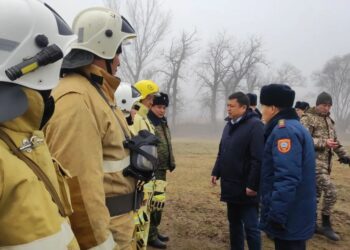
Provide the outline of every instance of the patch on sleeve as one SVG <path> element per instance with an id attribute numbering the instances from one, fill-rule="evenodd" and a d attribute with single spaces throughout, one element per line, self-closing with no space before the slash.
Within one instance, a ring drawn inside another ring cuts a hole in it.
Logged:
<path id="1" fill-rule="evenodd" d="M 288 153 L 290 150 L 292 145 L 291 144 L 291 140 L 289 139 L 279 139 L 277 143 L 278 149 L 279 152 L 284 153 Z"/>
<path id="2" fill-rule="evenodd" d="M 286 120 L 282 119 L 278 121 L 278 127 L 281 128 L 285 128 L 286 127 L 285 122 L 285 121 Z"/>

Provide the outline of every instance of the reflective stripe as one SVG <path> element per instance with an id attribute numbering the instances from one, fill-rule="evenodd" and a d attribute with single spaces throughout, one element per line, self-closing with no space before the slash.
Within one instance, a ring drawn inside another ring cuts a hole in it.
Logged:
<path id="1" fill-rule="evenodd" d="M 167 182 L 162 180 L 156 180 L 155 182 L 155 186 L 154 191 L 157 192 L 164 193 L 167 185 Z"/>
<path id="2" fill-rule="evenodd" d="M 92 248 L 89 248 L 89 250 L 110 250 L 114 249 L 115 245 L 116 245 L 114 241 L 111 232 L 108 237 L 104 242 L 99 245 Z"/>
<path id="3" fill-rule="evenodd" d="M 130 165 L 130 157 L 128 156 L 122 160 L 116 161 L 109 161 L 107 160 L 103 161 L 104 174 L 105 173 L 110 173 L 119 172 L 123 170 Z"/>
<path id="4" fill-rule="evenodd" d="M 39 239 L 26 244 L 17 245 L 0 247 L 0 250 L 41 250 L 52 249 L 53 245 L 55 250 L 67 250 L 70 243 L 74 238 L 74 235 L 69 224 L 65 221 L 61 226 L 61 230 L 57 233 L 56 234 Z"/>

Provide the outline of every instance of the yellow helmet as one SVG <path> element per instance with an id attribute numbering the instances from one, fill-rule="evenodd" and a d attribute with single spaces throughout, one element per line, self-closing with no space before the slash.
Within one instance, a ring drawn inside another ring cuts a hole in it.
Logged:
<path id="1" fill-rule="evenodd" d="M 153 94 L 157 94 L 159 91 L 159 87 L 156 83 L 151 80 L 141 80 L 134 84 L 134 86 L 141 94 L 141 100 L 145 99 L 148 95 Z"/>

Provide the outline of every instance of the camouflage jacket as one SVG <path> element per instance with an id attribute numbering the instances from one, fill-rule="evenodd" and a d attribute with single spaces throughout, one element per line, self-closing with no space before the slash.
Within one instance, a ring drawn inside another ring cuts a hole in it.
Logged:
<path id="1" fill-rule="evenodd" d="M 308 129 L 313 139 L 315 148 L 316 156 L 316 174 L 330 174 L 332 167 L 332 156 L 336 153 L 340 157 L 348 155 L 345 149 L 338 140 L 335 129 L 335 125 L 334 121 L 330 118 L 329 114 L 327 115 L 322 115 L 317 113 L 315 108 L 311 108 L 305 112 L 301 119 L 301 123 Z M 327 139 L 333 139 L 338 142 L 339 146 L 337 148 L 333 149 L 328 148 L 326 144 Z"/>
<path id="2" fill-rule="evenodd" d="M 158 158 L 159 162 L 158 167 L 159 170 L 168 170 L 173 171 L 175 168 L 175 162 L 172 149 L 171 138 L 170 130 L 167 123 L 167 120 L 164 118 L 161 119 L 155 116 L 151 110 L 148 114 L 148 117 L 155 129 L 155 135 L 160 139 L 160 143 L 158 145 Z"/>

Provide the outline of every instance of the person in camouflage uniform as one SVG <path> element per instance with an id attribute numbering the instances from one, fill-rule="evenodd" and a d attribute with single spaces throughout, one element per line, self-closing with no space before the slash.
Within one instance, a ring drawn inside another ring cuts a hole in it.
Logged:
<path id="1" fill-rule="evenodd" d="M 158 166 L 155 172 L 156 183 L 155 192 L 152 201 L 151 225 L 149 235 L 149 241 L 152 241 L 158 238 L 160 240 L 164 242 L 169 240 L 169 237 L 164 235 L 160 234 L 157 227 L 160 225 L 163 207 L 164 207 L 165 196 L 166 178 L 166 172 L 169 170 L 171 173 L 175 168 L 175 164 L 172 147 L 171 141 L 171 137 L 170 132 L 165 115 L 166 109 L 169 103 L 168 95 L 164 93 L 160 93 L 160 95 L 155 97 L 153 102 L 153 106 L 148 114 L 148 117 L 155 129 L 155 135 L 160 138 L 160 142 L 157 149 L 158 153 Z"/>
<path id="2" fill-rule="evenodd" d="M 307 128 L 313 137 L 316 155 L 316 172 L 317 194 L 317 201 L 319 202 L 323 193 L 323 201 L 321 215 L 322 213 L 322 227 L 316 227 L 316 233 L 322 234 L 332 240 L 338 241 L 340 238 L 333 230 L 330 221 L 330 217 L 337 198 L 335 186 L 332 182 L 330 176 L 332 168 L 332 158 L 335 152 L 339 158 L 339 162 L 345 164 L 350 164 L 350 158 L 346 151 L 337 138 L 334 121 L 330 118 L 330 111 L 332 104 L 332 98 L 327 92 L 322 92 L 317 98 L 316 107 L 311 108 L 305 112 L 301 119 L 302 124 Z"/>

